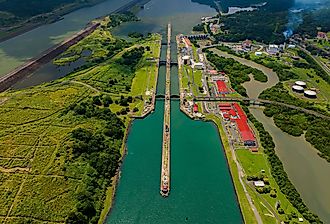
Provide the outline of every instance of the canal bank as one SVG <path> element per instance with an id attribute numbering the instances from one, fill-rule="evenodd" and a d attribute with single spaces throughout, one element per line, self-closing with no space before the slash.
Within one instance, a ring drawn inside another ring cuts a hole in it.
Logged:
<path id="1" fill-rule="evenodd" d="M 272 118 L 269 118 L 263 114 L 263 108 L 249 108 L 254 117 L 263 124 L 265 128 L 273 138 L 275 145 L 276 154 L 278 155 L 284 166 L 284 168 L 291 181 L 301 195 L 301 197 L 308 207 L 326 223 L 330 222 L 329 218 L 330 216 L 330 193 L 327 189 L 329 184 L 330 179 L 328 178 L 330 171 L 330 164 L 328 163 L 317 155 L 317 150 L 306 141 L 303 136 L 299 137 L 290 136 L 289 134 L 285 133 L 276 126 Z M 218 50 L 214 50 L 218 55 L 234 59 L 245 65 L 261 70 L 268 76 L 268 83 L 261 83 L 254 80 L 252 76 L 250 81 L 243 84 L 243 85 L 247 90 L 249 97 L 256 98 L 264 90 L 274 85 L 278 82 L 278 77 L 272 70 L 262 65 L 256 63 Z"/>

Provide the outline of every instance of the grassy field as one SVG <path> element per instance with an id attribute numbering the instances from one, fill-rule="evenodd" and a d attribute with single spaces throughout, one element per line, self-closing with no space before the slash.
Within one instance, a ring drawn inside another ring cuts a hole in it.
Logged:
<path id="1" fill-rule="evenodd" d="M 256 175 L 260 174 L 263 169 L 265 171 L 264 175 L 267 176 L 270 183 L 270 187 L 276 192 L 276 197 L 271 197 L 270 194 L 260 194 L 254 199 L 261 204 L 263 201 L 261 197 L 270 204 L 273 209 L 275 206 L 276 202 L 280 202 L 281 206 L 285 213 L 283 216 L 277 213 L 284 221 L 286 217 L 285 214 L 299 214 L 299 213 L 291 204 L 281 192 L 275 181 L 271 175 L 269 166 L 267 160 L 266 156 L 261 150 L 257 153 L 252 153 L 247 150 L 241 149 L 236 151 L 236 154 L 239 160 L 245 171 L 246 175 Z M 272 212 L 276 212 L 274 208 Z M 259 194 L 256 191 L 255 194 Z M 303 215 L 299 215 L 300 218 Z M 295 221 L 299 221 L 296 218 Z M 307 221 L 304 223 L 308 223 Z"/>
<path id="2" fill-rule="evenodd" d="M 8 91 L 0 94 L 1 111 L 0 125 L 0 220 L 8 224 L 15 223 L 63 223 L 77 205 L 77 194 L 85 183 L 91 168 L 88 162 L 82 159 L 74 159 L 72 153 L 69 149 L 71 132 L 79 127 L 95 131 L 104 127 L 106 123 L 100 119 L 92 117 L 76 116 L 71 112 L 66 112 L 70 106 L 95 96 L 109 96 L 114 100 L 108 107 L 114 112 L 118 112 L 117 116 L 128 126 L 130 119 L 127 113 L 131 113 L 133 108 L 138 107 L 142 100 L 134 97 L 141 95 L 145 97 L 146 89 L 154 91 L 157 71 L 156 61 L 146 60 L 151 57 L 158 58 L 160 45 L 160 35 L 153 35 L 141 41 L 128 44 L 116 55 L 105 57 L 109 52 L 103 50 L 105 41 L 109 46 L 118 43 L 104 25 L 81 42 L 71 48 L 62 55 L 77 54 L 88 48 L 92 52 L 90 60 L 104 58 L 100 63 L 94 63 L 82 70 L 78 71 L 58 80 L 38 86 L 17 91 Z M 119 62 L 123 53 L 140 46 L 146 47 L 150 46 L 150 51 L 146 50 L 135 71 L 125 69 Z M 102 210 L 104 198 L 111 199 L 112 192 L 111 188 L 106 192 L 105 182 L 100 182 L 100 187 L 93 197 L 100 199 L 97 209 Z M 133 97 L 133 101 L 125 105 L 120 104 L 121 94 L 125 100 L 129 96 Z M 113 85 L 109 85 L 109 80 L 117 80 Z M 123 109 L 126 113 L 122 113 Z"/>

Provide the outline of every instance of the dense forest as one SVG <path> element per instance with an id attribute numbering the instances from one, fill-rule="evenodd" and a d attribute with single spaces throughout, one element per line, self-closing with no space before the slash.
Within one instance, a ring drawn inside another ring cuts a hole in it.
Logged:
<path id="1" fill-rule="evenodd" d="M 208 51 L 207 52 L 207 59 L 215 66 L 218 71 L 223 71 L 227 73 L 230 79 L 231 85 L 234 90 L 243 96 L 247 96 L 246 90 L 241 84 L 250 80 L 249 74 L 252 74 L 257 81 L 267 82 L 267 77 L 264 73 L 257 69 L 252 68 L 244 65 L 238 62 L 233 59 L 229 58 L 220 57 L 212 52 Z"/>
<path id="2" fill-rule="evenodd" d="M 260 138 L 261 144 L 263 148 L 268 160 L 271 167 L 271 173 L 281 190 L 281 191 L 298 211 L 303 215 L 305 219 L 312 223 L 323 223 L 316 214 L 313 214 L 308 208 L 301 198 L 299 193 L 289 179 L 285 171 L 282 163 L 276 154 L 275 149 L 275 145 L 271 136 L 265 129 L 262 123 L 261 123 L 251 114 L 245 105 L 243 108 L 247 115 L 249 120 L 252 122 L 258 131 Z M 285 220 L 285 223 L 289 223 L 291 220 Z"/>
<path id="3" fill-rule="evenodd" d="M 82 128 L 78 128 L 73 131 L 69 137 L 72 143 L 67 145 L 67 150 L 72 152 L 72 158 L 65 161 L 69 166 L 73 164 L 85 163 L 89 164 L 89 168 L 84 178 L 84 184 L 76 195 L 77 204 L 75 209 L 67 218 L 66 222 L 71 224 L 76 223 L 82 224 L 93 223 L 97 223 L 103 206 L 104 194 L 104 190 L 110 183 L 112 177 L 114 176 L 119 165 L 120 156 L 120 149 L 122 145 L 122 141 L 124 134 L 125 124 L 107 107 L 109 104 L 109 97 L 98 98 L 97 96 L 77 104 L 73 104 L 67 108 L 63 114 L 71 113 L 79 119 L 84 118 L 102 120 L 104 125 L 93 130 Z"/>
<path id="4" fill-rule="evenodd" d="M 254 6 L 263 3 L 267 1 L 262 0 L 227 0 L 223 1 L 203 0 L 192 0 L 192 2 L 196 2 L 201 4 L 208 5 L 212 7 L 217 8 L 217 5 L 220 6 L 222 12 L 226 12 L 228 11 L 228 7 L 245 7 Z M 294 0 L 270 0 L 269 2 L 268 0 L 265 9 L 269 11 L 280 11 L 285 10 L 293 6 Z"/>
<path id="5" fill-rule="evenodd" d="M 234 42 L 241 41 L 247 39 L 255 40 L 259 42 L 268 43 L 282 43 L 285 39 L 283 33 L 286 29 L 288 19 L 288 15 L 287 11 L 272 12 L 265 10 L 257 10 L 253 12 L 242 12 L 222 17 L 221 18 L 221 22 L 225 25 L 221 28 L 226 32 L 224 34 L 220 33 L 214 36 L 217 41 L 223 41 Z"/>
<path id="6" fill-rule="evenodd" d="M 318 31 L 329 32 L 330 30 L 330 8 L 328 5 L 328 8 L 324 8 L 319 10 L 313 11 L 311 11 L 304 13 L 302 17 L 303 21 L 297 29 L 296 32 L 297 33 L 301 35 L 307 35 L 311 37 L 315 37 L 316 36 Z"/>

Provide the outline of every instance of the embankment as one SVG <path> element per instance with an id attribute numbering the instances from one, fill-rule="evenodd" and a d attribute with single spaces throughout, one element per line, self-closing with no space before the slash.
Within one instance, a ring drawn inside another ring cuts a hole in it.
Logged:
<path id="1" fill-rule="evenodd" d="M 51 60 L 56 57 L 71 46 L 75 44 L 93 32 L 101 23 L 92 23 L 86 28 L 82 30 L 75 35 L 67 39 L 61 43 L 49 49 L 44 52 L 39 56 L 28 61 L 28 62 L 12 71 L 1 77 L 0 78 L 0 92 L 4 91 L 11 87 L 11 86 L 26 75 L 33 72 L 39 68 L 43 64 L 47 63 Z"/>

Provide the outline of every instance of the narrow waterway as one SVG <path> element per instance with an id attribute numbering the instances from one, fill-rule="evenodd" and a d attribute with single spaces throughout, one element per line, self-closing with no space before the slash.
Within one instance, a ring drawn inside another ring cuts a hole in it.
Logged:
<path id="1" fill-rule="evenodd" d="M 253 76 L 250 75 L 251 80 L 248 82 L 246 82 L 242 85 L 246 88 L 248 96 L 252 98 L 258 98 L 258 97 L 262 91 L 271 87 L 275 85 L 279 82 L 279 79 L 277 75 L 273 70 L 249 60 L 229 54 L 226 52 L 221 51 L 217 49 L 212 49 L 212 51 L 218 55 L 226 58 L 230 58 L 234 59 L 242 64 L 243 64 L 250 67 L 255 68 L 261 71 L 268 77 L 268 81 L 265 83 L 260 82 L 253 79 Z"/>
<path id="2" fill-rule="evenodd" d="M 217 130 L 213 124 L 199 121 L 192 121 L 179 110 L 179 101 L 172 101 L 171 108 L 171 190 L 169 198 L 162 198 L 159 193 L 163 115 L 164 101 L 157 101 L 155 112 L 143 120 L 137 120 L 133 122 L 127 145 L 128 153 L 122 168 L 121 178 L 117 190 L 113 208 L 106 223 L 209 223 L 242 223 L 241 217 L 226 161 Z"/>

